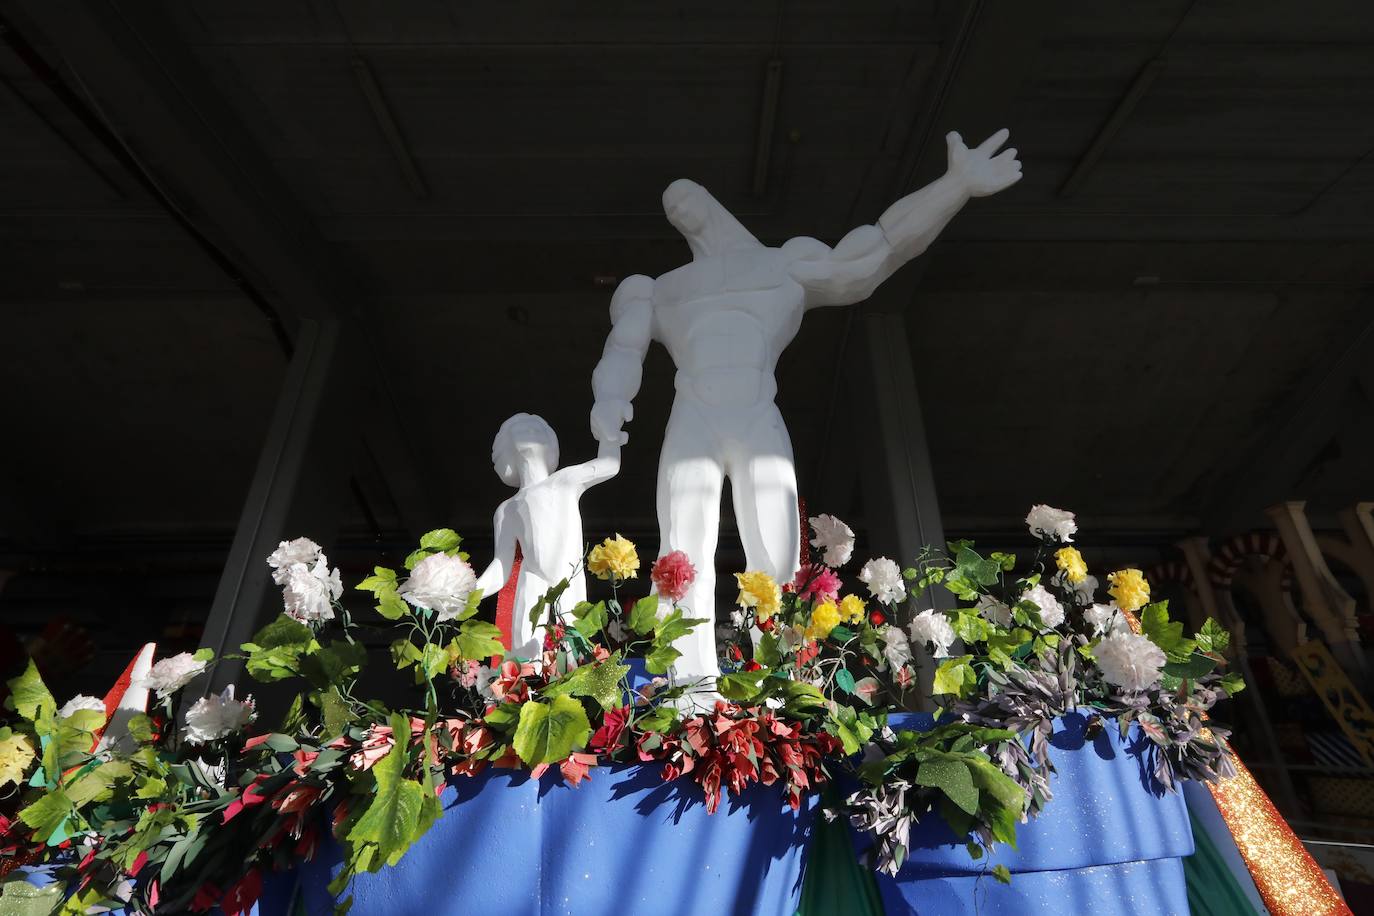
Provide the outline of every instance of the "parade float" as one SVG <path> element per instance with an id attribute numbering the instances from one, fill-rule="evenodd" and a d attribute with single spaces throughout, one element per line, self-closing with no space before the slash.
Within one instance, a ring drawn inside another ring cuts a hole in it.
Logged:
<path id="1" fill-rule="evenodd" d="M 452 529 L 429 531 L 400 568 L 379 567 L 348 589 L 322 547 L 305 537 L 283 542 L 267 561 L 282 595 L 281 613 L 234 653 L 249 680 L 288 689 L 294 700 L 280 717 L 258 711 L 250 682 L 181 700 L 216 659 L 209 650 L 159 657 L 149 645 L 106 698 L 76 697 L 59 706 L 34 667 L 10 682 L 9 720 L 0 732 L 0 786 L 18 799 L 0 830 L 0 906 L 11 912 L 253 913 L 743 913 L 1066 912 L 1170 914 L 1225 900 L 1214 912 L 1339 913 L 1344 906 L 1231 753 L 1211 708 L 1244 686 L 1226 664 L 1229 635 L 1212 620 L 1189 635 L 1136 569 L 1112 570 L 1103 588 L 1077 547 L 1072 513 L 1037 505 L 1027 517 L 1029 554 L 984 553 L 967 540 L 935 546 L 907 561 L 854 558 L 854 532 L 829 514 L 802 520 L 789 436 L 775 403 L 774 365 L 809 308 L 855 304 L 927 245 L 970 198 L 999 192 L 1021 176 L 1002 131 L 972 150 L 951 133 L 948 172 L 832 246 L 805 237 L 766 247 L 698 184 L 675 181 L 664 194 L 665 213 L 692 247 L 693 262 L 656 278 L 626 277 L 611 300 L 612 331 L 592 380 L 596 459 L 560 467 L 558 438 L 538 416 L 516 413 L 499 431 L 492 450 L 496 473 L 517 491 L 494 514 L 494 555 L 479 575 Z M 675 397 L 660 456 L 658 557 L 642 564 L 636 545 L 616 534 L 586 551 L 578 499 L 615 475 L 650 341 L 663 343 L 677 366 Z M 730 614 L 716 614 L 715 552 L 722 488 L 728 478 L 747 567 L 734 573 Z M 1210 840 L 1230 854 L 1198 891 L 1185 873 L 1198 856 L 1182 784 L 1209 785 Z M 411 701 L 385 703 L 366 692 L 373 674 L 410 679 Z M 918 604 L 935 588 L 954 599 L 949 610 Z M 933 666 L 930 697 L 917 689 L 920 664 Z M 392 628 L 386 659 L 364 647 Z M 716 623 L 729 616 L 731 637 L 718 644 Z"/>

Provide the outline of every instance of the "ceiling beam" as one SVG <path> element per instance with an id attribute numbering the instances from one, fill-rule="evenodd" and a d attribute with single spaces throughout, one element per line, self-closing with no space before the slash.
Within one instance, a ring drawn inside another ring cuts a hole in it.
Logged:
<path id="1" fill-rule="evenodd" d="M 447 501 L 432 492 L 433 483 L 417 469 L 397 397 L 385 368 L 401 356 L 389 346 L 380 316 L 365 294 L 365 280 L 317 231 L 312 220 L 203 71 L 185 43 L 156 6 L 108 0 L 2 0 L 0 9 L 26 29 L 31 22 L 61 57 L 63 75 L 71 75 L 74 93 L 84 98 L 169 205 L 207 239 L 270 300 L 287 334 L 293 338 L 302 320 L 341 320 L 345 332 L 370 342 L 361 371 L 374 378 L 382 406 L 370 413 L 369 442 L 389 440 L 372 452 L 393 462 L 385 468 L 408 528 Z"/>

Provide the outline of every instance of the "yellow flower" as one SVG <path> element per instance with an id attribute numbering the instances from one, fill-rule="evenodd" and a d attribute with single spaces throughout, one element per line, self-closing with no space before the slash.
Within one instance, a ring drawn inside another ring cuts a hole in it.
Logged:
<path id="1" fill-rule="evenodd" d="M 758 570 L 735 574 L 740 591 L 737 602 L 743 608 L 754 608 L 757 620 L 761 622 L 770 618 L 780 609 L 781 599 L 781 591 L 778 584 L 767 574 Z"/>
<path id="2" fill-rule="evenodd" d="M 607 538 L 599 545 L 593 548 L 588 556 L 587 569 L 602 580 L 613 578 L 620 580 L 635 577 L 639 566 L 639 559 L 634 544 L 617 533 L 614 538 Z"/>
<path id="3" fill-rule="evenodd" d="M 813 608 L 810 621 L 805 631 L 806 639 L 824 639 L 840 622 L 840 613 L 835 603 L 831 601 L 826 601 Z"/>
<path id="4" fill-rule="evenodd" d="M 0 728 L 0 787 L 12 782 L 18 785 L 23 781 L 25 772 L 36 756 L 34 747 L 30 739 L 22 733 L 12 733 L 9 728 Z"/>
<path id="5" fill-rule="evenodd" d="M 1150 599 L 1150 588 L 1141 571 L 1132 567 L 1108 574 L 1110 584 L 1108 591 L 1120 610 L 1134 612 L 1147 604 Z"/>
<path id="6" fill-rule="evenodd" d="M 1088 573 L 1086 564 L 1080 552 L 1075 547 L 1067 546 L 1056 551 L 1055 555 L 1056 565 L 1064 574 L 1066 580 L 1071 584 L 1075 585 L 1084 581 L 1087 577 Z"/>
<path id="7" fill-rule="evenodd" d="M 844 597 L 840 603 L 839 612 L 844 621 L 848 623 L 857 623 L 863 620 L 866 608 L 865 602 L 857 596 L 852 594 Z"/>

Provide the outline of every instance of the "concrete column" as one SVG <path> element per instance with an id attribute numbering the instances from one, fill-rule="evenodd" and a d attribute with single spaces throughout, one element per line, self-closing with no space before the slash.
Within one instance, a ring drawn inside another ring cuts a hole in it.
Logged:
<path id="1" fill-rule="evenodd" d="M 1353 599 L 1334 578 L 1322 555 L 1305 514 L 1303 501 L 1286 501 L 1267 508 L 1266 512 L 1278 528 L 1293 566 L 1302 595 L 1304 608 L 1320 628 L 1333 655 L 1357 684 L 1365 679 L 1365 660 L 1359 644 Z"/>
<path id="2" fill-rule="evenodd" d="M 359 441 L 345 415 L 357 374 L 344 371 L 340 350 L 340 330 L 338 322 L 305 320 L 302 326 L 206 624 L 202 644 L 214 649 L 218 657 L 233 652 L 280 609 L 280 596 L 265 559 L 282 539 L 311 536 L 327 548 L 336 534 L 339 509 L 346 504 L 353 446 Z M 243 668 L 240 662 L 222 661 L 215 667 L 206 689 L 217 690 L 238 680 Z"/>

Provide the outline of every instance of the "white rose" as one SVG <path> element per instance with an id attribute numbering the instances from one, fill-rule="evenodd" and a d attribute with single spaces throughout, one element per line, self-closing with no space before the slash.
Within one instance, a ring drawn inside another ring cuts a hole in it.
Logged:
<path id="1" fill-rule="evenodd" d="M 289 569 L 283 593 L 285 612 L 291 617 L 303 623 L 333 619 L 335 615 L 331 601 L 341 597 L 343 590 L 339 571 L 327 567 L 327 559 L 322 554 L 313 567 L 308 567 L 302 563 L 293 564 Z"/>
<path id="2" fill-rule="evenodd" d="M 280 542 L 278 548 L 268 557 L 267 562 L 274 570 L 272 576 L 275 583 L 279 585 L 285 585 L 289 579 L 291 567 L 296 564 L 302 564 L 312 568 L 320 559 L 327 561 L 320 546 L 308 538 L 302 537 L 293 540 Z"/>
<path id="3" fill-rule="evenodd" d="M 839 567 L 848 562 L 851 557 L 854 544 L 854 531 L 845 523 L 827 513 L 808 519 L 815 537 L 811 541 L 812 546 L 824 551 L 823 562 L 829 567 Z"/>
<path id="4" fill-rule="evenodd" d="M 912 653 L 909 641 L 905 632 L 899 627 L 894 625 L 886 628 L 881 634 L 884 642 L 884 656 L 894 672 L 912 660 Z"/>
<path id="5" fill-rule="evenodd" d="M 868 560 L 857 576 L 867 587 L 870 596 L 885 605 L 890 605 L 906 598 L 906 586 L 899 565 L 887 557 L 880 557 Z"/>
<path id="6" fill-rule="evenodd" d="M 57 715 L 58 719 L 64 719 L 81 710 L 92 710 L 104 714 L 106 709 L 104 701 L 98 698 L 86 695 L 77 695 L 71 699 L 59 709 Z"/>
<path id="7" fill-rule="evenodd" d="M 956 636 L 945 614 L 935 609 L 928 609 L 914 617 L 909 626 L 911 638 L 919 643 L 932 643 L 934 657 L 939 658 L 947 657 Z"/>
<path id="8" fill-rule="evenodd" d="M 981 595 L 974 609 L 987 620 L 1001 627 L 1010 627 L 1013 622 L 1012 611 L 1007 605 L 989 595 Z"/>
<path id="9" fill-rule="evenodd" d="M 1032 535 L 1043 540 L 1058 542 L 1072 542 L 1072 536 L 1077 530 L 1074 513 L 1041 504 L 1032 507 L 1026 519 L 1026 523 Z"/>
<path id="10" fill-rule="evenodd" d="M 157 662 L 145 677 L 134 680 L 130 686 L 154 690 L 159 698 L 165 698 L 188 683 L 205 670 L 206 662 L 197 660 L 189 653 L 184 652 Z"/>
<path id="11" fill-rule="evenodd" d="M 1021 600 L 1032 602 L 1038 607 L 1041 619 L 1045 626 L 1050 628 L 1057 627 L 1063 623 L 1065 612 L 1062 604 L 1046 589 L 1042 585 L 1037 585 L 1022 594 Z"/>
<path id="12" fill-rule="evenodd" d="M 201 744 L 224 738 L 241 730 L 255 718 L 255 708 L 251 697 L 242 701 L 234 699 L 234 685 L 228 685 L 221 695 L 210 695 L 199 699 L 186 713 L 185 735 L 188 743 Z"/>
<path id="13" fill-rule="evenodd" d="M 476 585 L 476 577 L 470 565 L 459 557 L 440 554 L 431 554 L 416 565 L 407 580 L 398 590 L 399 594 L 412 605 L 435 612 L 439 620 L 451 620 L 465 609 L 468 598 Z"/>
<path id="14" fill-rule="evenodd" d="M 1127 632 L 1113 632 L 1102 639 L 1093 650 L 1093 656 L 1107 681 L 1130 691 L 1139 691 L 1154 686 L 1160 680 L 1161 670 L 1167 660 L 1164 652 L 1146 637 Z"/>

